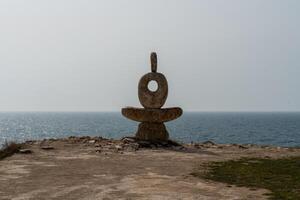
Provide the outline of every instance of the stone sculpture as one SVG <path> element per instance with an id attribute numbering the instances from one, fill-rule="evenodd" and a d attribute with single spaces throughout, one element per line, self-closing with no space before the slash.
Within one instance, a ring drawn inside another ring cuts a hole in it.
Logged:
<path id="1" fill-rule="evenodd" d="M 153 52 L 150 57 L 151 63 L 151 72 L 146 74 L 140 79 L 138 87 L 138 94 L 139 100 L 141 104 L 144 108 L 140 108 L 128 107 L 122 109 L 122 113 L 125 117 L 135 121 L 141 122 L 139 125 L 138 130 L 136 134 L 136 138 L 141 140 L 160 141 L 165 141 L 169 139 L 169 135 L 165 126 L 164 123 L 175 119 L 182 115 L 182 109 L 178 107 L 168 108 L 162 108 L 166 101 L 168 94 L 168 83 L 166 77 L 161 73 L 157 73 L 157 56 L 155 52 Z M 148 85 L 150 81 L 156 81 L 158 86 L 157 90 L 153 91 L 149 90 Z"/>

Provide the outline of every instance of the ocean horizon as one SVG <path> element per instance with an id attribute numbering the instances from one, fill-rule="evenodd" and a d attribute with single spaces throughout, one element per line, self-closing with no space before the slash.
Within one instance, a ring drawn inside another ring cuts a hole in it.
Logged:
<path id="1" fill-rule="evenodd" d="M 230 143 L 247 144 L 270 145 L 288 147 L 300 147 L 300 112 L 209 112 L 184 112 L 182 117 L 174 121 L 166 123 L 167 128 L 171 139 L 184 143 L 197 142 L 203 142 L 209 140 L 218 143 Z M 0 112 L 0 146 L 9 141 L 22 142 L 28 140 L 36 140 L 48 138 L 62 138 L 72 136 L 98 136 L 115 139 L 119 139 L 125 136 L 133 136 L 137 129 L 138 123 L 129 120 L 123 117 L 120 112 Z"/>

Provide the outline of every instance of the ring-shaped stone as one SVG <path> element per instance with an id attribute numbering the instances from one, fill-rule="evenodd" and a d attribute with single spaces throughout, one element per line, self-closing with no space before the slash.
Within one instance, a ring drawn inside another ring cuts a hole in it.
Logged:
<path id="1" fill-rule="evenodd" d="M 140 79 L 138 87 L 138 94 L 140 103 L 142 104 L 144 108 L 161 108 L 164 104 L 167 98 L 168 94 L 168 85 L 166 77 L 163 74 L 159 73 L 155 73 L 151 72 L 146 74 Z M 157 90 L 153 92 L 149 90 L 148 85 L 150 81 L 156 81 L 158 85 L 158 86 Z"/>

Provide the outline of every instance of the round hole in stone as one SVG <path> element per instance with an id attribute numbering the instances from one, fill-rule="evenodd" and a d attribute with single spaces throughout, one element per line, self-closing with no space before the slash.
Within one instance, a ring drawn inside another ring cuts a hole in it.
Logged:
<path id="1" fill-rule="evenodd" d="M 148 89 L 152 92 L 156 92 L 158 89 L 158 83 L 156 81 L 152 80 L 148 83 Z"/>

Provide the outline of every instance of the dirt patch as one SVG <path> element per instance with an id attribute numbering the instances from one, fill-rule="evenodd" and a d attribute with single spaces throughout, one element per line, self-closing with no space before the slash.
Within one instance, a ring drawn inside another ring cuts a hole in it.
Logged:
<path id="1" fill-rule="evenodd" d="M 214 161 L 219 161 L 249 157 L 273 158 L 300 155 L 300 149 L 294 148 L 263 147 L 252 145 L 221 145 L 210 143 L 182 145 L 158 144 L 141 144 L 136 141 L 128 139 L 124 140 L 109 140 L 98 137 L 94 138 L 88 137 L 73 137 L 65 139 L 37 141 L 29 141 L 23 147 L 29 149 L 34 153 L 28 154 L 17 154 L 0 161 L 0 199 L 76 199 L 210 199 L 267 199 L 264 195 L 268 191 L 260 189 L 254 191 L 245 187 L 238 187 L 197 178 L 190 175 L 199 164 Z M 40 148 L 44 146 L 54 147 L 47 150 Z"/>

